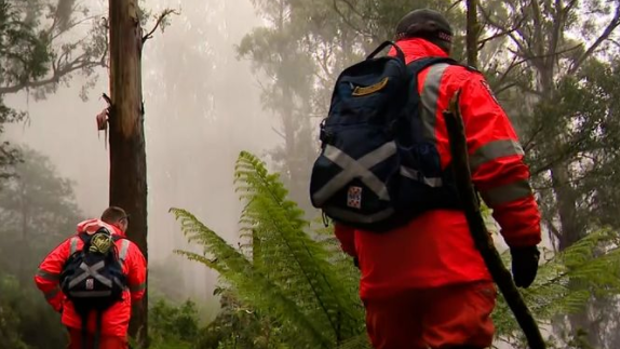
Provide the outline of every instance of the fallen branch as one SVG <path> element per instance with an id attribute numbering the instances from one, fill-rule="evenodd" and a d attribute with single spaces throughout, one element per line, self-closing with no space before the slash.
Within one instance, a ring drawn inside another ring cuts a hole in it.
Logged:
<path id="1" fill-rule="evenodd" d="M 458 104 L 460 92 L 450 101 L 449 109 L 443 113 L 448 131 L 452 156 L 452 164 L 458 193 L 463 204 L 469 227 L 474 241 L 493 279 L 502 293 L 506 301 L 523 331 L 531 349 L 545 349 L 545 344 L 536 322 L 515 285 L 511 274 L 504 265 L 499 254 L 494 245 L 491 236 L 487 230 L 481 214 L 478 200 L 472 184 L 465 134 Z"/>

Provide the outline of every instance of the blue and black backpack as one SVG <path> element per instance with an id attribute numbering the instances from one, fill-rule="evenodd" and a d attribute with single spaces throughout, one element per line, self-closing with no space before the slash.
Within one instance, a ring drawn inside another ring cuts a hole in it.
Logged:
<path id="1" fill-rule="evenodd" d="M 94 349 L 98 348 L 101 331 L 102 313 L 116 303 L 123 299 L 123 293 L 127 288 L 127 279 L 123 271 L 124 256 L 119 255 L 115 242 L 123 238 L 112 234 L 106 228 L 102 227 L 93 234 L 81 233 L 76 237 L 72 238 L 72 251 L 62 270 L 60 278 L 60 285 L 63 292 L 72 303 L 76 311 L 82 319 L 82 338 L 86 338 L 87 322 L 90 312 L 96 312 L 96 323 L 94 343 Z M 77 251 L 77 237 L 83 241 L 83 248 Z M 87 341 L 83 340 L 83 348 L 87 348 Z"/>
<path id="2" fill-rule="evenodd" d="M 385 41 L 363 61 L 349 67 L 341 73 L 336 82 L 328 115 L 320 125 L 321 151 L 313 166 L 310 184 L 311 203 L 331 219 L 349 226 L 376 232 L 386 231 L 405 224 L 417 215 L 430 209 L 447 208 L 457 209 L 460 207 L 450 169 L 442 170 L 436 145 L 425 141 L 422 136 L 423 125 L 420 116 L 420 96 L 418 92 L 418 73 L 429 66 L 439 63 L 458 64 L 455 60 L 444 57 L 432 57 L 420 59 L 406 65 L 404 53 L 394 42 Z M 374 57 L 389 45 L 395 46 L 397 56 Z"/>

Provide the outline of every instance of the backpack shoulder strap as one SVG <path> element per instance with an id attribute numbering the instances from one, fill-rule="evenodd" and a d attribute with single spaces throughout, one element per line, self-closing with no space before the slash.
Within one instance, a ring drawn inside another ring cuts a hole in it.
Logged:
<path id="1" fill-rule="evenodd" d="M 429 67 L 441 64 L 454 65 L 459 65 L 459 63 L 450 57 L 427 57 L 411 61 L 407 66 L 407 71 L 410 79 L 406 114 L 410 116 L 414 113 L 419 113 L 418 117 L 410 119 L 413 126 L 413 139 L 422 140 L 429 140 L 434 138 L 434 127 L 435 123 L 434 119 L 435 115 L 433 108 L 436 104 L 436 100 L 439 94 L 439 84 L 445 68 L 440 67 L 430 71 L 426 79 L 422 93 L 419 92 L 418 77 L 420 72 Z"/>
<path id="2" fill-rule="evenodd" d="M 452 58 L 448 57 L 427 57 L 418 59 L 411 62 L 406 66 L 410 74 L 415 77 L 422 71 L 427 68 L 433 65 L 442 63 L 452 65 L 462 65 Z"/>

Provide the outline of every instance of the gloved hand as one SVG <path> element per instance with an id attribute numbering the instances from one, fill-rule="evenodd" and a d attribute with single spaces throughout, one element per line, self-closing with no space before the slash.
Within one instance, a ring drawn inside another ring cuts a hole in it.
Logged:
<path id="1" fill-rule="evenodd" d="M 538 268 L 538 264 L 540 256 L 540 253 L 537 246 L 531 246 L 527 247 L 514 247 L 510 249 L 512 258 L 512 266 L 513 278 L 516 286 L 519 287 L 527 288 L 532 284 L 536 277 Z"/>

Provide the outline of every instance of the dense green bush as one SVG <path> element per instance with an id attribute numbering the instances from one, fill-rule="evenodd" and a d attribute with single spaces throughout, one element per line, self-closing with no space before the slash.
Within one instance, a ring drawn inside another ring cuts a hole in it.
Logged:
<path id="1" fill-rule="evenodd" d="M 21 284 L 15 277 L 7 275 L 0 275 L 0 324 L 0 348 L 35 349 L 62 348 L 66 346 L 66 331 L 60 322 L 60 316 L 48 305 L 43 296 L 33 284 Z"/>
<path id="2" fill-rule="evenodd" d="M 172 345 L 176 348 L 189 348 L 190 344 L 195 342 L 198 334 L 199 328 L 198 314 L 195 303 L 189 300 L 178 306 L 174 306 L 163 299 L 159 299 L 154 302 L 154 304 L 150 305 L 149 314 L 150 335 L 156 349 L 160 345 L 166 344 L 168 349 Z"/>

